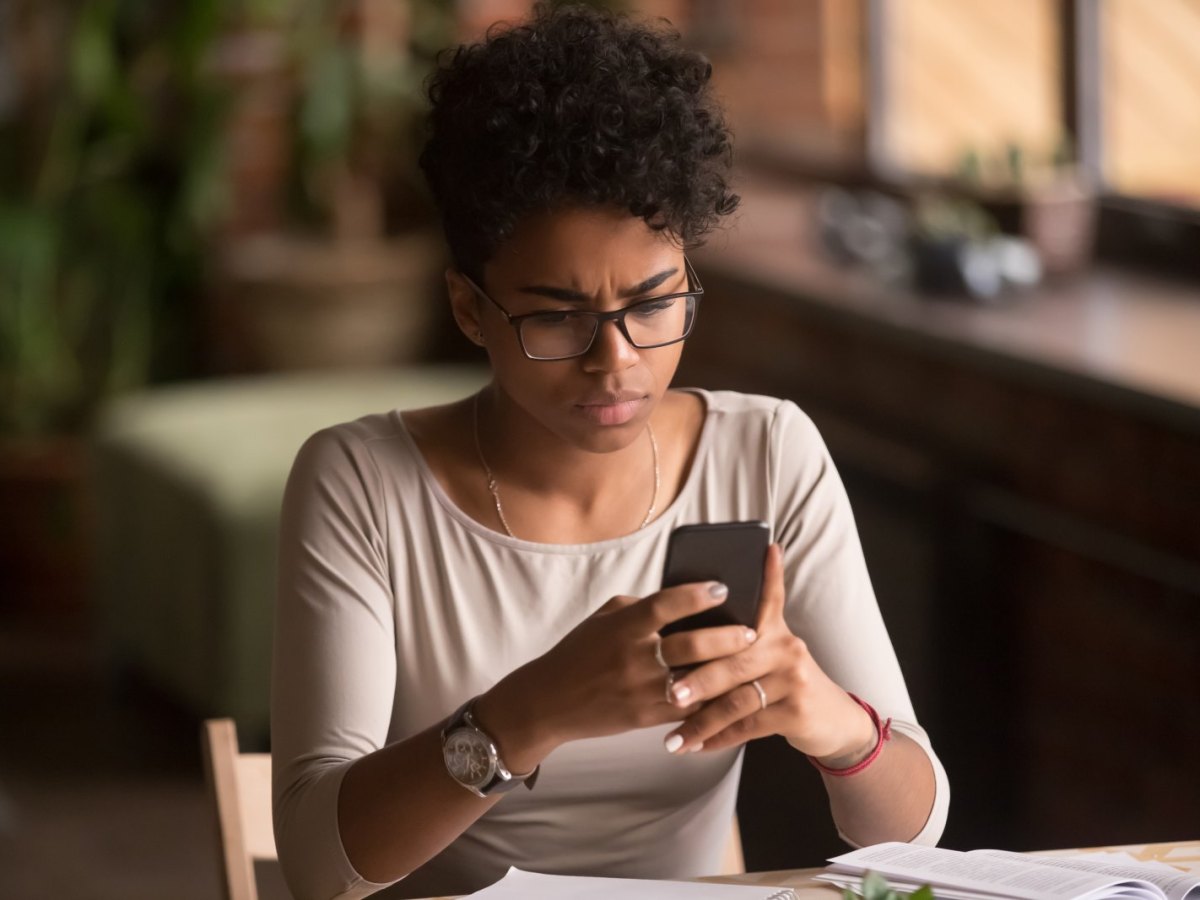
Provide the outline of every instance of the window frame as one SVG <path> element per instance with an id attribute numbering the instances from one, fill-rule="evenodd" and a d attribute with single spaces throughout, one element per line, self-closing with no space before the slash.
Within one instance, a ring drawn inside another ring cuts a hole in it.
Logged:
<path id="1" fill-rule="evenodd" d="M 1095 0 L 1060 0 L 1062 21 L 1065 126 L 1076 145 L 1080 164 L 1098 189 L 1099 212 L 1096 256 L 1132 265 L 1147 265 L 1200 278 L 1200 261 L 1189 250 L 1200 244 L 1200 206 L 1191 206 L 1112 191 L 1104 182 L 1102 9 Z"/>
<path id="2" fill-rule="evenodd" d="M 1062 126 L 1076 148 L 1077 164 L 1096 189 L 1098 218 L 1095 257 L 1200 278 L 1200 257 L 1189 251 L 1200 244 L 1200 208 L 1116 192 L 1104 183 L 1102 11 L 1097 0 L 1056 0 L 1060 17 Z M 930 180 L 902 170 L 889 159 L 886 139 L 889 110 L 888 59 L 888 10 L 894 0 L 859 0 L 865 4 L 864 79 L 867 89 L 864 113 L 865 134 L 863 152 L 868 179 L 894 185 L 906 185 Z"/>

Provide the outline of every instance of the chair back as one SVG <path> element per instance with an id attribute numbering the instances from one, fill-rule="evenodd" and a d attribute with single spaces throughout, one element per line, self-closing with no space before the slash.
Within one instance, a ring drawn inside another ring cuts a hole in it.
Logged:
<path id="1" fill-rule="evenodd" d="M 228 718 L 206 720 L 203 738 L 207 787 L 216 819 L 222 882 L 226 900 L 259 900 L 254 867 L 255 860 L 277 860 L 272 821 L 271 776 L 271 760 L 268 753 L 240 753 L 235 722 Z"/>

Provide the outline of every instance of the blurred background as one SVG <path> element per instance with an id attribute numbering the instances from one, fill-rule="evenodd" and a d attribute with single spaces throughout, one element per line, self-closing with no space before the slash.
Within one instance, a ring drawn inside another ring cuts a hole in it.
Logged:
<path id="1" fill-rule="evenodd" d="M 604 5 L 669 19 L 711 62 L 737 137 L 739 215 L 694 258 L 707 290 L 704 313 L 677 382 L 789 396 L 816 419 L 850 491 L 873 579 L 920 714 L 949 771 L 954 793 L 945 845 L 1027 849 L 1195 838 L 1200 788 L 1200 42 L 1199 0 L 631 0 Z M 0 4 L 0 897 L 217 897 L 217 843 L 202 772 L 198 725 L 205 716 L 234 716 L 244 749 L 265 749 L 275 518 L 287 468 L 302 439 L 322 425 L 390 407 L 420 406 L 464 395 L 482 381 L 481 358 L 456 335 L 441 292 L 444 252 L 416 165 L 425 79 L 437 51 L 527 12 L 524 0 L 3 0 Z M 770 740 L 752 747 L 739 806 L 748 865 L 760 869 L 820 864 L 837 847 L 816 776 Z"/>

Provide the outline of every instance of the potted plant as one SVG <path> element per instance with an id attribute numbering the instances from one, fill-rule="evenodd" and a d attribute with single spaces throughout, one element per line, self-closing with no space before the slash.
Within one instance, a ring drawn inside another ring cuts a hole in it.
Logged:
<path id="1" fill-rule="evenodd" d="M 206 230 L 219 211 L 219 142 L 222 99 L 201 74 L 218 0 L 193 0 L 141 10 L 113 0 L 76 4 L 25 0 L 9 9 L 1 36 L 11 89 L 0 111 L 0 510 L 0 567 L 11 581 L 0 586 L 0 596 L 27 605 L 82 593 L 85 534 L 82 513 L 83 434 L 95 409 L 107 397 L 155 378 L 183 374 L 190 365 L 188 330 Z"/>
<path id="2" fill-rule="evenodd" d="M 1090 260 L 1095 237 L 1096 207 L 1094 192 L 1083 174 L 1073 162 L 1069 143 L 1063 139 L 1051 154 L 1035 155 L 1019 144 L 1009 144 L 1002 154 L 984 158 L 973 150 L 964 154 L 959 170 L 961 190 L 975 200 L 993 217 L 1003 233 L 1024 238 L 1036 249 L 1044 272 L 1049 276 L 1067 276 L 1080 271 Z"/>
<path id="3" fill-rule="evenodd" d="M 383 365 L 422 354 L 436 306 L 432 297 L 443 262 L 416 162 L 420 125 L 425 109 L 422 84 L 438 49 L 453 41 L 453 6 L 443 0 L 403 3 L 392 0 L 307 0 L 277 22 L 288 48 L 292 85 L 293 154 L 289 179 L 291 204 L 285 226 L 231 241 L 222 253 L 218 297 L 228 335 L 234 340 L 234 366 L 275 369 L 354 365 Z"/>

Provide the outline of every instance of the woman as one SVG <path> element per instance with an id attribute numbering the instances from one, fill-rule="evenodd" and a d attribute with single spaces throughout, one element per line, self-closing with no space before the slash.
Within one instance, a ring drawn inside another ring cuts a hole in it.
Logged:
<path id="1" fill-rule="evenodd" d="M 454 265 L 446 278 L 454 317 L 467 338 L 487 351 L 494 378 L 478 395 L 447 406 L 371 416 L 322 431 L 307 442 L 296 460 L 284 503 L 272 716 L 277 844 L 288 882 L 297 897 L 363 896 L 398 881 L 388 896 L 422 896 L 478 890 L 513 865 L 532 870 L 672 878 L 714 871 L 733 815 L 743 743 L 779 733 L 820 768 L 839 830 L 850 843 L 939 838 L 948 800 L 945 776 L 916 721 L 869 583 L 844 490 L 814 426 L 792 403 L 762 397 L 669 388 L 703 291 L 684 254 L 738 204 L 728 187 L 730 136 L 708 86 L 709 66 L 666 33 L 585 9 L 537 10 L 529 23 L 456 51 L 432 81 L 432 132 L 421 161 L 440 206 Z M 722 602 L 724 586 L 707 582 L 659 590 L 667 539 L 678 524 L 763 519 L 772 531 L 758 628 L 722 627 L 658 637 L 661 626 Z M 673 680 L 669 667 L 695 667 Z"/>

